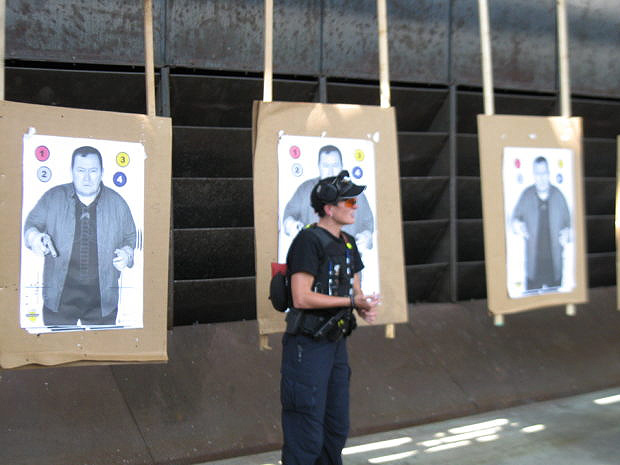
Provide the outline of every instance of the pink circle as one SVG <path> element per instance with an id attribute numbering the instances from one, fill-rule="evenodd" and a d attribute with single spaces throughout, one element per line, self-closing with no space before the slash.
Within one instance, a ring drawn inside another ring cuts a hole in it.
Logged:
<path id="1" fill-rule="evenodd" d="M 292 158 L 297 159 L 300 157 L 301 153 L 301 152 L 298 146 L 291 146 L 289 150 L 289 152 Z"/>
<path id="2" fill-rule="evenodd" d="M 520 168 L 521 164 L 521 163 L 519 159 L 515 159 L 515 164 L 516 168 Z"/>
<path id="3" fill-rule="evenodd" d="M 35 155 L 38 161 L 46 161 L 49 157 L 50 153 L 48 148 L 47 147 L 42 145 L 42 146 L 37 147 L 35 150 Z"/>

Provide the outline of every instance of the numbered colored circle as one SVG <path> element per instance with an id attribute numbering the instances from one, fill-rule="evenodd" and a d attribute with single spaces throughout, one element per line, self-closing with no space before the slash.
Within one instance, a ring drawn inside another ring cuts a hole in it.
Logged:
<path id="1" fill-rule="evenodd" d="M 303 168 L 301 164 L 297 163 L 296 163 L 292 165 L 292 174 L 297 177 L 301 176 L 303 173 Z"/>
<path id="2" fill-rule="evenodd" d="M 37 175 L 38 179 L 42 182 L 47 182 L 51 179 L 52 175 L 51 169 L 46 166 L 41 166 L 37 171 Z"/>
<path id="3" fill-rule="evenodd" d="M 360 179 L 363 175 L 363 171 L 361 167 L 357 166 L 353 168 L 352 173 L 352 174 L 356 179 Z"/>
<path id="4" fill-rule="evenodd" d="M 365 156 L 364 152 L 361 150 L 359 149 L 355 151 L 354 155 L 356 160 L 361 162 L 362 161 L 364 160 Z"/>
<path id="5" fill-rule="evenodd" d="M 297 146 L 291 146 L 289 150 L 290 155 L 293 159 L 297 159 L 300 157 L 301 153 L 300 148 Z"/>
<path id="6" fill-rule="evenodd" d="M 563 182 L 563 178 L 562 174 L 560 174 L 558 173 L 556 177 L 557 183 L 561 184 Z"/>
<path id="7" fill-rule="evenodd" d="M 113 181 L 116 186 L 121 187 L 125 185 L 127 181 L 127 178 L 125 174 L 121 172 L 118 172 L 114 174 Z"/>
<path id="8" fill-rule="evenodd" d="M 558 163 L 558 165 L 560 169 L 563 168 L 563 160 L 559 160 Z"/>
<path id="9" fill-rule="evenodd" d="M 35 150 L 35 155 L 38 161 L 46 161 L 49 157 L 50 153 L 48 148 L 47 147 L 42 145 L 42 146 L 37 147 Z"/>
<path id="10" fill-rule="evenodd" d="M 516 168 L 520 168 L 521 164 L 520 160 L 519 159 L 515 159 L 515 166 Z"/>
<path id="11" fill-rule="evenodd" d="M 124 167 L 128 165 L 130 161 L 130 158 L 128 154 L 124 152 L 121 152 L 117 154 L 116 161 L 119 166 Z"/>

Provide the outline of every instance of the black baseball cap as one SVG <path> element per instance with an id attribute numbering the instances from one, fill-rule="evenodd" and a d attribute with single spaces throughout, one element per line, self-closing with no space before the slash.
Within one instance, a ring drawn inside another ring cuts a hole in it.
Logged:
<path id="1" fill-rule="evenodd" d="M 366 185 L 357 185 L 352 182 L 350 178 L 347 170 L 343 170 L 336 176 L 328 177 L 320 180 L 311 192 L 311 204 L 316 211 L 319 211 L 323 205 L 328 204 L 335 203 L 341 200 L 357 197 L 366 189 Z"/>

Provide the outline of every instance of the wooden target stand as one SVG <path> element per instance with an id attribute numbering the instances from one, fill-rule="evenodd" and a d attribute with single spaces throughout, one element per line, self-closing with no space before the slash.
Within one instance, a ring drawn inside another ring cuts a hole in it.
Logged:
<path id="1" fill-rule="evenodd" d="M 571 116 L 568 41 L 568 33 L 566 13 L 566 0 L 556 0 L 557 31 L 558 61 L 560 88 L 560 116 L 568 120 Z M 478 0 L 479 15 L 483 89 L 484 115 L 490 116 L 495 114 L 493 90 L 493 80 L 489 14 L 487 0 Z M 494 316 L 494 325 L 499 326 L 504 326 L 504 315 L 497 312 Z M 566 315 L 571 316 L 576 315 L 576 308 L 574 303 L 568 303 L 565 309 Z M 485 236 L 485 251 L 488 247 L 488 240 Z M 489 288 L 488 279 L 489 274 L 487 270 L 487 289 Z M 485 254 L 488 261 L 490 255 Z M 620 309 L 620 295 L 618 299 Z"/>
<path id="2" fill-rule="evenodd" d="M 153 0 L 144 0 L 145 80 L 147 109 L 145 115 L 130 114 L 26 104 L 5 101 L 5 0 L 0 0 L 0 103 L 2 115 L 0 129 L 6 154 L 0 162 L 1 181 L 0 190 L 1 197 L 14 199 L 12 203 L 3 203 L 2 211 L 6 223 L 0 231 L 0 238 L 3 267 L 0 271 L 0 302 L 4 311 L 0 317 L 0 363 L 1 368 L 33 367 L 45 365 L 84 365 L 141 362 L 159 362 L 167 360 L 167 324 L 171 179 L 171 151 L 172 127 L 170 118 L 156 117 L 153 39 Z M 20 291 L 22 175 L 22 135 L 29 126 L 36 127 L 37 133 L 72 138 L 85 138 L 142 144 L 145 150 L 143 204 L 145 236 L 143 250 L 142 326 L 114 330 L 51 332 L 40 334 L 30 334 L 20 326 Z"/>

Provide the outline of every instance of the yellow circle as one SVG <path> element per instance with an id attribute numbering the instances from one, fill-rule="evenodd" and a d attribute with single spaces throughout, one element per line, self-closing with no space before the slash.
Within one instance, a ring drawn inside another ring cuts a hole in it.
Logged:
<path id="1" fill-rule="evenodd" d="M 128 165 L 130 161 L 130 158 L 128 154 L 124 152 L 119 152 L 116 157 L 116 161 L 119 166 L 124 167 Z"/>
<path id="2" fill-rule="evenodd" d="M 563 168 L 563 160 L 559 160 L 558 164 L 559 166 L 559 168 Z"/>
<path id="3" fill-rule="evenodd" d="M 365 156 L 364 152 L 362 150 L 358 149 L 359 150 L 356 150 L 354 155 L 356 160 L 361 162 L 362 161 L 364 160 Z"/>

